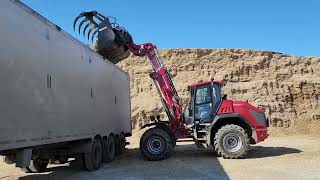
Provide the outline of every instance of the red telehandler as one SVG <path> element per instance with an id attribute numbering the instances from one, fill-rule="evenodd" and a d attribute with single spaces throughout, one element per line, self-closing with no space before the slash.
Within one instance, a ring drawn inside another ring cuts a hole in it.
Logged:
<path id="1" fill-rule="evenodd" d="M 95 11 L 81 13 L 74 21 L 74 28 L 75 30 L 78 20 L 83 19 L 78 25 L 79 34 L 82 30 L 84 36 L 85 36 L 93 42 L 96 38 L 94 49 L 105 58 L 114 63 L 116 63 L 128 57 L 130 52 L 137 56 L 147 56 L 152 66 L 153 70 L 150 75 L 160 96 L 166 113 L 168 117 L 168 121 L 161 120 L 159 116 L 151 118 L 152 122 L 143 126 L 142 128 L 150 127 L 142 136 L 140 140 L 140 150 L 144 158 L 151 160 L 162 160 L 169 156 L 179 139 L 192 138 L 198 147 L 202 147 L 206 148 L 213 147 L 217 154 L 225 158 L 235 159 L 245 157 L 251 144 L 255 144 L 268 138 L 267 129 L 269 123 L 262 109 L 253 106 L 246 102 L 228 100 L 225 95 L 221 95 L 221 90 L 224 85 L 224 81 L 210 81 L 193 84 L 188 87 L 190 98 L 185 112 L 183 112 L 181 103 L 170 74 L 161 60 L 156 45 L 149 43 L 138 45 L 134 43 L 130 34 L 125 28 L 119 26 L 113 17 L 107 17 Z"/>

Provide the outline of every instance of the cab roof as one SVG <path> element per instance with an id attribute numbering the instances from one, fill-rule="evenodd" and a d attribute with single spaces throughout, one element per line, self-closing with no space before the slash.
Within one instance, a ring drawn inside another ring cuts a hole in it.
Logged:
<path id="1" fill-rule="evenodd" d="M 206 81 L 193 84 L 189 85 L 189 87 L 194 87 L 198 86 L 203 85 L 214 83 L 220 85 L 224 85 L 224 81 L 220 80 L 222 81 L 218 81 L 212 80 L 210 81 Z"/>

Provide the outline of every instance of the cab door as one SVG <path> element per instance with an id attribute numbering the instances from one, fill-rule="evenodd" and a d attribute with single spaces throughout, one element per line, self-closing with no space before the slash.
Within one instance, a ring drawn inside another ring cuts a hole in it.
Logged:
<path id="1" fill-rule="evenodd" d="M 220 105 L 221 101 L 220 90 L 218 85 L 214 84 L 205 84 L 207 85 L 202 85 L 197 87 L 194 96 L 194 120 L 203 123 L 210 123 L 213 119 Z"/>

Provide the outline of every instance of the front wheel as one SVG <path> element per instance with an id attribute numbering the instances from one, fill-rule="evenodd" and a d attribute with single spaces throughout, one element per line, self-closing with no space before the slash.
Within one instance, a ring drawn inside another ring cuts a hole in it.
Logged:
<path id="1" fill-rule="evenodd" d="M 222 127 L 221 127 L 215 135 L 214 140 L 214 147 L 217 154 L 227 159 L 236 159 L 245 157 L 249 151 L 250 143 L 248 135 L 243 128 L 237 125 L 231 124 L 230 124 Z"/>
<path id="2" fill-rule="evenodd" d="M 172 144 L 170 135 L 164 130 L 160 128 L 154 127 L 155 128 L 148 129 L 142 136 L 140 140 L 140 149 L 142 156 L 148 160 L 154 161 L 166 159 L 170 154 L 172 150 Z"/>

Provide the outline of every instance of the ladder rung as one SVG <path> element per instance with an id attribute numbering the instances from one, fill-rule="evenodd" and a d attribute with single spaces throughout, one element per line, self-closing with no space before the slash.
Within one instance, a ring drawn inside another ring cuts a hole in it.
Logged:
<path id="1" fill-rule="evenodd" d="M 205 133 L 208 131 L 204 130 L 200 130 L 196 132 Z"/>
<path id="2" fill-rule="evenodd" d="M 212 124 L 210 123 L 200 123 L 197 125 L 204 126 L 210 126 Z"/>

